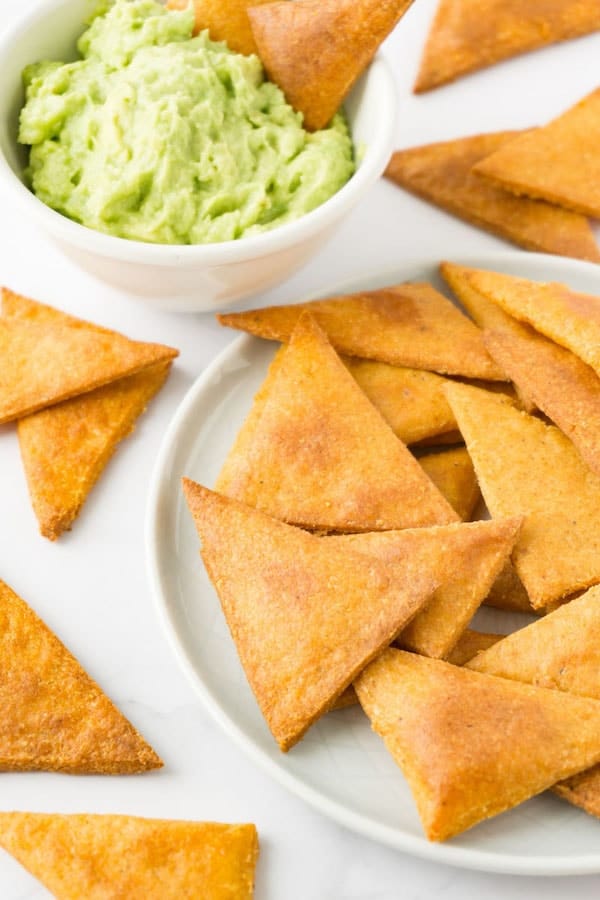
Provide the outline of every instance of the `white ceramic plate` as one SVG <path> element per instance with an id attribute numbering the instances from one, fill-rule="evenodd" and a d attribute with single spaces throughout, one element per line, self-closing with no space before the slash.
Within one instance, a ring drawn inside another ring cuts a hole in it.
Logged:
<path id="1" fill-rule="evenodd" d="M 287 754 L 282 754 L 271 737 L 245 678 L 221 612 L 219 602 L 199 560 L 199 540 L 180 489 L 182 474 L 211 487 L 273 356 L 275 344 L 244 335 L 234 340 L 193 385 L 177 412 L 167 434 L 155 469 L 148 507 L 147 538 L 149 573 L 166 633 L 180 661 L 210 713 L 239 745 L 276 779 L 339 823 L 398 849 L 440 862 L 495 872 L 544 875 L 600 872 L 600 822 L 549 794 L 534 799 L 465 833 L 443 845 L 431 844 L 424 838 L 408 785 L 358 707 L 331 713 L 313 726 L 303 740 Z M 534 279 L 563 281 L 579 290 L 600 294 L 600 268 L 592 264 L 517 252 L 457 261 Z M 324 289 L 321 296 L 410 280 L 437 280 L 436 262 L 405 264 L 394 270 Z"/>

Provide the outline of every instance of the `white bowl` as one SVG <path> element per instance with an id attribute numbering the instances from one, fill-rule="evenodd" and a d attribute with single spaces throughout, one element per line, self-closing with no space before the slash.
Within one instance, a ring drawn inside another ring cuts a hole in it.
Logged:
<path id="1" fill-rule="evenodd" d="M 91 9 L 90 0 L 52 0 L 40 5 L 4 36 L 0 46 L 2 65 L 2 86 L 0 90 L 0 182 L 19 203 L 24 215 L 42 227 L 74 261 L 106 282 L 151 301 L 155 306 L 174 311 L 215 311 L 283 281 L 315 253 L 383 171 L 392 150 L 397 103 L 394 81 L 387 64 L 378 56 L 356 84 L 345 104 L 354 144 L 361 156 L 355 174 L 336 194 L 319 207 L 295 221 L 256 236 L 209 245 L 160 245 L 122 239 L 98 232 L 74 222 L 47 207 L 22 183 L 27 151 L 16 142 L 19 111 L 24 101 L 21 73 L 25 65 L 43 59 L 76 59 L 75 42 L 84 29 L 84 22 Z"/>

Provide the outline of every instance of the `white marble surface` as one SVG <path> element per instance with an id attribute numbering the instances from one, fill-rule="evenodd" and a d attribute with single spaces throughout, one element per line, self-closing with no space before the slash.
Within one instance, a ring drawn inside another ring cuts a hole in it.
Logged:
<path id="1" fill-rule="evenodd" d="M 85 276 L 2 199 L 0 280 L 15 289 L 138 338 L 168 342 L 183 351 L 169 383 L 106 470 L 72 533 L 53 545 L 39 536 L 27 494 L 14 428 L 0 427 L 0 575 L 44 618 L 165 759 L 165 768 L 159 773 L 133 778 L 78 778 L 45 774 L 1 775 L 0 808 L 48 811 L 90 811 L 257 822 L 263 847 L 257 874 L 256 900 L 390 900 L 397 897 L 498 900 L 505 897 L 558 899 L 573 891 L 581 900 L 598 896 L 598 877 L 531 879 L 471 873 L 424 862 L 381 847 L 330 822 L 272 782 L 233 745 L 206 714 L 175 661 L 161 633 L 146 580 L 143 540 L 144 503 L 150 474 L 164 431 L 189 384 L 233 337 L 210 318 L 159 314 Z M 523 126 L 546 120 L 596 86 L 600 34 L 516 60 L 416 99 L 409 92 L 434 0 L 419 0 L 384 48 L 397 73 L 400 95 L 399 146 L 494 129 Z M 382 181 L 317 258 L 286 283 L 263 297 L 265 301 L 284 301 L 339 279 L 392 267 L 400 260 L 506 249 L 507 245 L 439 213 Z M 9 857 L 0 852 L 0 896 L 5 900 L 42 898 L 49 895 Z M 0 0 L 1 28 L 8 26 L 37 0 Z"/>

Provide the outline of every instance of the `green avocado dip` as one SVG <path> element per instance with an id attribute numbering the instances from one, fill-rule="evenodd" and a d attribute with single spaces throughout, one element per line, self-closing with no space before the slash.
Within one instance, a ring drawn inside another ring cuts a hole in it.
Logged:
<path id="1" fill-rule="evenodd" d="M 19 142 L 31 146 L 27 178 L 38 199 L 77 222 L 112 235 L 146 242 L 185 244 L 219 242 L 256 234 L 298 218 L 324 202 L 343 186 L 354 171 L 353 147 L 343 115 L 337 114 L 328 128 L 311 134 L 302 129 L 302 116 L 289 107 L 280 88 L 266 80 L 259 58 L 234 53 L 223 43 L 211 42 L 206 31 L 193 38 L 194 9 L 168 10 L 153 0 L 117 0 L 94 19 L 77 44 L 82 58 L 72 63 L 40 62 L 25 68 L 26 102 L 20 114 Z"/>

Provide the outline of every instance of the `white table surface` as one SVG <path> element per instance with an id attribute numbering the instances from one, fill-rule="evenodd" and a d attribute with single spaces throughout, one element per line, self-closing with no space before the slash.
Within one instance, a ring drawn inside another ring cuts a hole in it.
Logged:
<path id="1" fill-rule="evenodd" d="M 495 900 L 506 897 L 557 900 L 571 893 L 582 900 L 597 898 L 599 877 L 537 879 L 481 874 L 432 864 L 377 845 L 329 821 L 265 776 L 211 721 L 176 662 L 159 627 L 146 577 L 143 529 L 147 488 L 158 449 L 168 424 L 188 387 L 233 336 L 210 317 L 158 313 L 82 273 L 0 196 L 0 281 L 19 291 L 139 339 L 162 341 L 180 348 L 181 354 L 170 380 L 106 470 L 72 532 L 53 545 L 39 535 L 30 505 L 13 426 L 0 427 L 0 575 L 41 615 L 165 760 L 163 771 L 141 777 L 83 778 L 46 774 L 1 774 L 1 810 L 116 812 L 150 816 L 256 822 L 263 845 L 257 873 L 256 900 L 374 900 L 431 898 Z M 398 143 L 400 147 L 484 131 L 525 126 L 550 119 L 597 85 L 600 34 L 514 60 L 418 98 L 409 92 L 435 0 L 418 0 L 386 43 L 384 51 L 398 78 L 400 108 Z M 343 279 L 395 266 L 401 259 L 450 257 L 510 247 L 436 210 L 381 181 L 315 260 L 278 288 L 264 295 L 264 302 L 283 302 Z M 48 897 L 47 892 L 9 857 L 0 851 L 0 897 L 5 900 Z M 37 0 L 0 0 L 1 28 L 8 26 Z"/>

